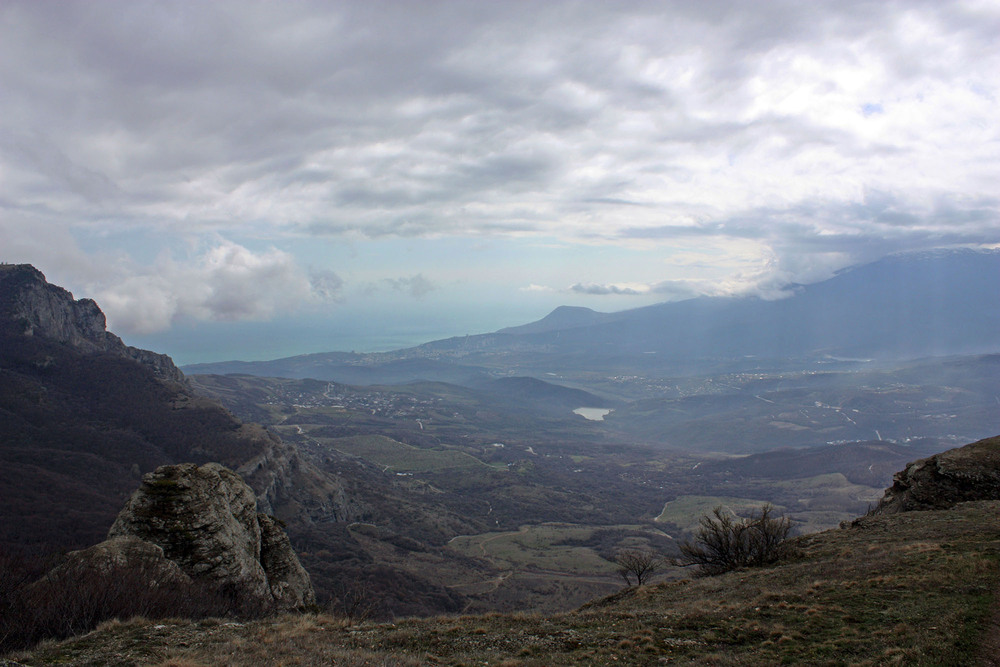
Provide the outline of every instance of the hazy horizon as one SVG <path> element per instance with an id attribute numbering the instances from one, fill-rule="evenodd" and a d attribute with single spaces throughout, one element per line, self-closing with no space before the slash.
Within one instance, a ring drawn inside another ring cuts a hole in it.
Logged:
<path id="1" fill-rule="evenodd" d="M 482 324 L 487 320 L 460 319 L 456 317 L 446 325 L 436 328 L 431 323 L 408 320 L 397 322 L 389 318 L 379 326 L 369 322 L 364 326 L 354 325 L 350 322 L 306 321 L 299 319 L 292 321 L 214 323 L 211 337 L 202 336 L 200 325 L 175 326 L 169 332 L 141 335 L 131 334 L 123 336 L 123 340 L 130 345 L 169 354 L 179 366 L 201 363 L 225 361 L 263 361 L 306 354 L 333 352 L 385 352 L 413 347 L 432 341 L 458 336 L 488 333 L 504 327 L 523 324 L 529 321 L 504 322 L 494 328 Z"/>
<path id="2" fill-rule="evenodd" d="M 999 145 L 1000 5 L 960 1 L 893 3 L 866 1 L 768 2 L 405 2 L 39 2 L 11 0 L 0 5 L 0 248 L 5 262 L 34 264 L 54 283 L 101 303 L 112 329 L 130 343 L 172 354 L 181 362 L 269 358 L 344 348 L 371 351 L 528 323 L 565 304 L 609 312 L 702 295 L 782 296 L 786 285 L 818 282 L 840 269 L 904 251 L 1000 244 Z"/>

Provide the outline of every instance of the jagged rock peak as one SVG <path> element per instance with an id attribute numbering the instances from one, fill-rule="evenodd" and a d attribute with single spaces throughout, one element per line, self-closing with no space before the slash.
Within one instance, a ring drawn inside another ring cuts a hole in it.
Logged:
<path id="1" fill-rule="evenodd" d="M 133 495 L 119 515 L 109 532 L 109 539 L 126 536 L 134 536 L 162 548 L 166 558 L 174 562 L 195 581 L 201 581 L 215 590 L 249 602 L 279 609 L 294 609 L 315 603 L 315 595 L 309 577 L 292 549 L 287 537 L 274 518 L 256 512 L 256 499 L 252 490 L 236 473 L 216 463 L 199 466 L 192 464 L 163 466 L 144 476 L 142 485 Z"/>
<path id="2" fill-rule="evenodd" d="M 149 367 L 159 378 L 175 381 L 184 381 L 184 376 L 168 356 L 128 346 L 117 336 L 106 330 L 106 317 L 94 300 L 85 298 L 76 300 L 70 292 L 61 287 L 50 284 L 39 270 L 29 264 L 0 264 L 0 327 L 12 333 L 28 336 L 38 336 L 69 345 L 85 353 L 113 353 L 132 359 Z"/>
<path id="3" fill-rule="evenodd" d="M 894 474 L 894 482 L 874 510 L 873 514 L 893 514 L 906 511 L 950 508 L 959 502 L 987 500 L 1000 500 L 1000 435 L 912 462 L 904 470 Z"/>

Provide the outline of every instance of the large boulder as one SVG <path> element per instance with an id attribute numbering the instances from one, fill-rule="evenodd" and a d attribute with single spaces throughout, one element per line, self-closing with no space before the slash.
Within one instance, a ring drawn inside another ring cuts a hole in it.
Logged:
<path id="1" fill-rule="evenodd" d="M 187 464 L 163 466 L 144 476 L 142 486 L 136 491 L 118 516 L 109 532 L 109 538 L 132 536 L 160 547 L 166 559 L 175 562 L 185 574 L 218 592 L 246 604 L 279 609 L 292 609 L 315 603 L 315 595 L 308 575 L 300 563 L 284 533 L 269 516 L 257 513 L 257 500 L 252 490 L 236 473 L 216 463 L 203 465 Z"/>
<path id="2" fill-rule="evenodd" d="M 1000 500 L 1000 436 L 983 440 L 910 463 L 905 469 L 894 475 L 894 482 L 874 510 L 873 514 L 892 514 L 905 511 L 919 510 L 946 509 L 960 502 L 984 500 Z"/>
<path id="3" fill-rule="evenodd" d="M 292 548 L 287 534 L 275 519 L 265 514 L 258 514 L 257 518 L 260 526 L 261 534 L 261 548 L 260 561 L 266 574 L 271 596 L 279 608 L 296 608 L 315 603 L 315 597 L 309 576 L 301 564 Z"/>
<path id="4" fill-rule="evenodd" d="M 115 617 L 124 618 L 136 616 L 158 617 L 214 614 L 227 613 L 230 609 L 229 602 L 198 585 L 174 562 L 166 559 L 160 547 L 135 537 L 116 537 L 85 549 L 68 553 L 62 562 L 23 590 L 24 611 L 19 611 L 16 606 L 7 610 L 17 616 L 28 615 L 31 619 L 23 627 L 28 633 L 31 626 L 44 633 L 72 634 L 86 630 L 102 620 Z"/>
<path id="5" fill-rule="evenodd" d="M 171 587 L 183 587 L 191 584 L 192 580 L 176 563 L 167 559 L 164 555 L 163 549 L 156 545 L 132 536 L 112 538 L 86 549 L 70 552 L 62 563 L 47 573 L 44 581 L 75 585 L 83 574 L 99 577 L 116 576 L 125 571 L 141 573 L 150 588 Z"/>

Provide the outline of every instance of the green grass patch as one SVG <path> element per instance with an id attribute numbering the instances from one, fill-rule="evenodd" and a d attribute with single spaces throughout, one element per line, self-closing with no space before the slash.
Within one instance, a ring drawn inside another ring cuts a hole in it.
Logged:
<path id="1" fill-rule="evenodd" d="M 386 469 L 397 472 L 426 472 L 465 468 L 489 468 L 485 463 L 466 453 L 454 450 L 431 450 L 414 447 L 385 436 L 377 435 L 361 435 L 342 438 L 317 438 L 318 441 L 346 454 L 360 457 Z"/>
<path id="2" fill-rule="evenodd" d="M 665 522 L 673 524 L 685 531 L 691 532 L 697 529 L 701 518 L 711 513 L 714 508 L 721 505 L 742 516 L 757 510 L 768 501 L 736 497 L 683 495 L 672 501 L 667 502 L 659 515 L 655 518 L 655 522 Z M 778 514 L 783 513 L 784 507 L 773 505 Z"/>
<path id="3" fill-rule="evenodd" d="M 522 526 L 519 531 L 507 532 L 495 532 L 469 536 L 459 536 L 449 542 L 449 547 L 464 555 L 488 559 L 503 569 L 517 569 L 532 568 L 576 574 L 615 574 L 617 566 L 601 557 L 589 547 L 561 543 L 569 541 L 589 538 L 597 528 L 570 524 L 545 523 L 537 525 Z"/>

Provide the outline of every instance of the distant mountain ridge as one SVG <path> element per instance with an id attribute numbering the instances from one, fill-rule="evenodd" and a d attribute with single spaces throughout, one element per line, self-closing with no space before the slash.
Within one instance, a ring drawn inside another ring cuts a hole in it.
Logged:
<path id="1" fill-rule="evenodd" d="M 557 355 L 616 357 L 652 354 L 678 359 L 754 356 L 772 358 L 829 354 L 899 359 L 933 355 L 991 352 L 1000 348 L 1000 251 L 955 250 L 890 256 L 868 265 L 852 267 L 823 282 L 797 287 L 793 296 L 773 302 L 754 297 L 703 297 L 677 302 L 669 302 L 612 314 L 557 310 L 536 323 L 497 332 L 516 338 L 517 343 Z M 474 341 L 452 339 L 454 349 L 468 348 Z M 494 338 L 497 348 L 505 343 Z"/>
<path id="2" fill-rule="evenodd" d="M 585 307 L 559 306 L 541 320 L 523 325 L 500 329 L 495 333 L 502 334 L 525 334 L 542 333 L 580 327 L 589 326 L 616 319 L 616 314 L 610 313 L 602 313 Z"/>
<path id="3" fill-rule="evenodd" d="M 333 353 L 308 355 L 265 362 L 222 362 L 184 367 L 190 373 L 233 373 L 319 379 L 362 384 L 365 377 L 393 383 L 427 380 L 467 383 L 477 373 L 541 375 L 571 369 L 602 368 L 621 373 L 699 374 L 718 367 L 738 369 L 802 359 L 853 358 L 896 360 L 948 355 L 1000 352 L 1000 250 L 961 249 L 893 255 L 870 264 L 845 269 L 824 282 L 795 287 L 792 297 L 770 301 L 755 297 L 702 297 L 612 313 L 562 306 L 538 321 L 489 333 L 445 339 L 394 352 L 366 354 Z"/>

